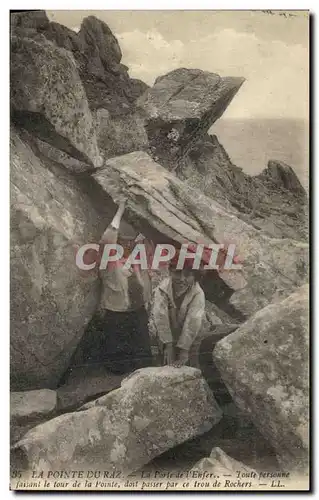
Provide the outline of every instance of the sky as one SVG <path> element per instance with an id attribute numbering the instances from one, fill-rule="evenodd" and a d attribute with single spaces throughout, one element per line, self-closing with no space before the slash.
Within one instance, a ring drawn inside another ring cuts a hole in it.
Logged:
<path id="1" fill-rule="evenodd" d="M 67 11 L 47 11 L 48 18 L 78 31 L 83 18 L 89 15 L 94 15 L 107 23 L 119 41 L 123 55 L 122 62 L 129 67 L 129 76 L 141 79 L 151 86 L 154 82 L 155 78 L 179 67 L 196 68 L 218 73 L 222 76 L 244 76 L 246 81 L 223 115 L 223 119 L 231 118 L 240 119 L 279 118 L 308 119 L 308 82 L 309 66 L 308 43 L 308 16 L 306 11 L 286 11 L 285 15 L 279 11 L 269 14 L 258 11 L 77 11 Z"/>

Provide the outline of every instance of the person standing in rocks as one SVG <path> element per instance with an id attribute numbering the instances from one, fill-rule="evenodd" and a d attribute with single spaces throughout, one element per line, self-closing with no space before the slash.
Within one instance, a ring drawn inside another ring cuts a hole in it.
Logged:
<path id="1" fill-rule="evenodd" d="M 153 322 L 159 343 L 160 351 L 162 355 L 162 364 L 174 365 L 178 367 L 188 363 L 190 349 L 196 338 L 200 330 L 205 312 L 205 295 L 198 281 L 198 271 L 192 269 L 192 263 L 185 262 L 186 268 L 179 270 L 175 269 L 178 259 L 176 255 L 170 264 L 170 276 L 164 279 L 155 290 L 151 317 Z"/>
<path id="2" fill-rule="evenodd" d="M 68 368 L 59 381 L 59 386 L 64 385 L 76 366 L 89 366 L 102 367 L 116 374 L 125 374 L 153 364 L 148 324 L 148 306 L 151 300 L 152 288 L 150 275 L 148 270 L 136 265 L 126 269 L 119 263 L 113 262 L 104 269 L 100 269 L 101 262 L 104 250 L 106 244 L 117 244 L 122 246 L 124 250 L 124 262 L 132 251 L 137 242 L 143 244 L 151 251 L 152 245 L 129 224 L 122 219 L 125 208 L 126 201 L 121 201 L 113 220 L 104 232 L 99 243 L 100 248 L 97 256 L 95 251 L 88 251 L 82 260 L 86 264 L 96 263 L 94 270 L 79 270 L 84 277 L 89 273 L 98 272 L 101 283 L 101 296 L 98 310 L 91 320 L 85 333 L 72 357 Z M 78 251 L 79 245 L 74 247 Z"/>
<path id="3" fill-rule="evenodd" d="M 148 325 L 148 319 L 147 306 L 151 298 L 151 280 L 148 271 L 136 266 L 127 269 L 122 265 L 107 265 L 105 269 L 100 269 L 99 273 L 101 281 L 101 297 L 98 318 L 94 326 L 93 340 L 88 339 L 88 348 L 87 357 L 95 364 L 102 364 L 113 373 L 128 373 L 136 369 L 152 365 L 152 357 Z M 125 200 L 120 205 L 111 223 L 104 232 L 100 241 L 100 255 L 103 255 L 104 244 L 118 244 L 124 248 L 124 258 L 128 257 L 137 241 L 138 232 L 122 219 L 125 208 Z"/>

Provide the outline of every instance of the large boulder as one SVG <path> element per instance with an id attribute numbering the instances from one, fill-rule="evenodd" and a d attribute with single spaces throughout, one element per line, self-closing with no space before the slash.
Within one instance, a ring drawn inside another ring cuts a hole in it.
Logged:
<path id="1" fill-rule="evenodd" d="M 178 170 L 179 163 L 189 150 L 201 137 L 205 135 L 210 127 L 223 113 L 244 82 L 244 78 L 232 77 L 221 77 L 216 74 L 196 69 L 179 68 L 170 72 L 166 75 L 157 78 L 153 87 L 149 89 L 137 100 L 136 105 L 145 112 L 147 130 L 150 144 L 155 156 L 159 158 L 160 163 L 172 170 Z"/>
<path id="2" fill-rule="evenodd" d="M 280 303 L 270 305 L 258 312 L 234 332 L 219 342 L 213 353 L 213 357 L 228 388 L 236 404 L 244 411 L 248 413 L 256 426 L 276 450 L 279 461 L 283 468 L 289 471 L 296 469 L 300 471 L 308 466 L 309 445 L 308 441 L 309 423 L 309 333 L 308 329 L 309 317 L 308 286 L 306 284 Z"/>
<path id="3" fill-rule="evenodd" d="M 158 243 L 173 243 L 180 245 L 185 242 L 210 244 L 231 242 L 235 244 L 238 253 L 243 261 L 243 270 L 221 271 L 217 278 L 228 286 L 220 302 L 224 307 L 227 302 L 245 317 L 250 315 L 274 300 L 279 300 L 307 280 L 308 244 L 288 239 L 277 239 L 269 237 L 238 217 L 236 211 L 228 210 L 216 202 L 206 197 L 199 191 L 184 183 L 144 152 L 135 152 L 107 160 L 104 167 L 100 169 L 93 175 L 105 192 L 117 202 L 123 195 L 127 197 L 127 218 L 142 232 Z M 210 283 L 215 290 L 218 284 L 215 272 L 214 278 L 202 283 L 208 288 Z"/>
<path id="4" fill-rule="evenodd" d="M 127 473 L 137 470 L 165 451 L 191 438 L 207 431 L 221 419 L 222 414 L 199 370 L 187 367 L 175 368 L 166 366 L 157 368 L 147 368 L 136 371 L 123 381 L 120 388 L 84 406 L 81 411 L 62 415 L 29 431 L 13 450 L 12 460 L 23 457 L 29 470 L 46 469 L 55 470 L 76 468 L 76 470 L 90 468 Z"/>
<path id="5" fill-rule="evenodd" d="M 103 230 L 99 216 L 92 206 L 88 197 L 80 188 L 77 182 L 64 172 L 64 177 L 60 177 L 49 170 L 50 163 L 39 159 L 28 144 L 16 130 L 12 128 L 11 133 L 11 374 L 12 390 L 23 390 L 33 388 L 55 388 L 69 361 L 98 303 L 99 298 L 97 277 L 92 275 L 82 276 L 76 266 L 74 246 L 97 240 Z"/>
<path id="6" fill-rule="evenodd" d="M 41 40 L 37 38 L 29 38 L 22 36 L 12 36 L 11 45 L 11 98 L 12 118 L 17 123 L 30 131 L 41 139 L 92 167 L 100 166 L 101 162 L 91 113 L 88 104 L 87 97 L 73 58 L 69 51 L 59 48 L 41 35 Z"/>

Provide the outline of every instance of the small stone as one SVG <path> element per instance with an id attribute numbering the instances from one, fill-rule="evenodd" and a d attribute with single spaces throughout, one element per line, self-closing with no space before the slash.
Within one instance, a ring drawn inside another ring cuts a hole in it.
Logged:
<path id="1" fill-rule="evenodd" d="M 18 392 L 10 392 L 10 415 L 11 419 L 33 418 L 41 416 L 50 415 L 56 409 L 57 401 L 57 395 L 56 391 L 45 389 L 37 390 Z"/>

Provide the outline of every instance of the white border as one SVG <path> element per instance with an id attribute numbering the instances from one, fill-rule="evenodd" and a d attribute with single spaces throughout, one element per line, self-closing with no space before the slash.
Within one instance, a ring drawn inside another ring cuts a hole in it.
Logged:
<path id="1" fill-rule="evenodd" d="M 9 9 L 30 9 L 63 10 L 67 9 L 67 3 L 62 0 L 49 1 L 45 0 L 39 2 L 11 1 L 3 1 L 0 7 L 1 37 L 1 90 L 0 95 L 1 101 L 1 148 L 2 164 L 0 190 L 2 243 L 0 247 L 2 268 L 0 284 L 1 290 L 1 332 L 2 336 L 1 355 L 1 412 L 2 445 L 0 449 L 0 486 L 1 498 L 11 497 L 12 493 L 8 491 L 9 483 L 9 397 L 8 393 L 9 383 L 9 258 L 9 39 L 8 35 L 9 19 Z M 164 0 L 153 2 L 142 0 L 129 1 L 125 0 L 91 1 L 78 0 L 71 3 L 68 10 L 85 10 L 89 9 L 112 10 L 160 10 L 165 9 L 212 10 L 256 10 L 260 9 L 285 10 L 309 10 L 314 14 L 318 12 L 317 1 L 311 0 L 306 3 L 290 0 L 272 1 L 259 1 L 255 0 L 235 2 L 228 0 L 202 0 L 192 1 Z M 317 167 L 313 156 L 312 183 L 312 195 L 314 199 L 314 211 L 312 215 L 314 223 L 315 234 L 318 234 L 319 221 L 314 216 L 318 214 L 319 202 L 316 192 L 318 176 L 314 174 Z M 315 342 L 317 331 L 317 321 L 315 321 L 312 338 L 315 343 L 315 348 L 313 353 L 313 367 L 315 371 L 318 356 L 318 342 Z M 318 47 L 318 38 L 313 33 L 314 45 L 312 49 L 315 54 L 314 65 L 317 61 Z M 314 290 L 317 276 L 315 265 L 316 242 L 314 237 L 313 264 L 315 273 L 313 286 Z M 313 437 L 315 438 L 314 451 L 317 458 L 317 446 L 318 442 L 315 431 L 315 419 L 313 419 Z M 315 311 L 319 310 L 319 301 L 317 293 L 314 298 L 313 306 Z M 313 148 L 318 142 L 318 129 L 312 138 Z M 318 384 L 314 393 L 315 407 L 318 400 Z M 314 459 L 314 487 L 318 467 Z M 315 107 L 313 120 L 315 124 L 317 116 L 317 106 Z M 60 493 L 58 498 L 64 498 L 67 494 Z M 45 494 L 36 493 L 36 499 Z M 316 81 L 316 67 L 313 75 Z M 272 498 L 281 496 L 275 493 Z M 108 498 L 116 495 L 108 494 Z M 218 492 L 218 496 L 224 496 Z"/>

